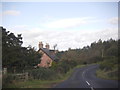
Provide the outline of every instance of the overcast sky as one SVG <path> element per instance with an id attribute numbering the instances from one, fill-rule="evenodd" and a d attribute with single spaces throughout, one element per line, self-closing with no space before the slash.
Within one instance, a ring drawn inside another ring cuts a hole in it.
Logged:
<path id="1" fill-rule="evenodd" d="M 44 45 L 48 42 L 50 44 L 50 48 L 53 49 L 53 45 L 57 44 L 58 51 L 59 50 L 66 50 L 69 48 L 75 49 L 76 48 L 81 48 L 84 46 L 90 45 L 92 42 L 97 41 L 100 39 L 105 40 L 107 40 L 111 38 L 116 39 L 118 38 L 118 3 L 116 2 L 3 2 L 1 8 L 2 6 L 2 12 L 0 15 L 2 15 L 2 23 L 1 25 L 8 30 L 16 34 L 22 34 L 23 40 L 23 46 L 27 46 L 30 45 L 37 48 L 38 50 L 38 44 L 41 40 L 42 41 Z"/>

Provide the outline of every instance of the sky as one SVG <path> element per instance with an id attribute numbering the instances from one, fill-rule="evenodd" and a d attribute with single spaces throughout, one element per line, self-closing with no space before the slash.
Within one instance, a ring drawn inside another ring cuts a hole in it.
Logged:
<path id="1" fill-rule="evenodd" d="M 111 38 L 116 39 L 114 40 L 118 39 L 118 2 L 2 2 L 2 4 L 0 4 L 0 7 L 2 7 L 2 11 L 0 11 L 0 16 L 2 16 L 2 22 L 0 22 L 0 26 L 2 26 L 8 30 L 16 34 L 22 34 L 23 40 L 23 47 L 24 45 L 26 47 L 30 45 L 35 48 L 38 49 L 38 45 L 41 40 L 45 46 L 46 43 L 49 43 L 51 50 L 56 43 L 57 45 L 57 49 L 61 51 L 61 50 L 65 51 L 69 48 L 74 49 L 83 47 L 91 44 L 92 42 L 97 41 L 100 39 L 105 40 L 107 40 Z"/>

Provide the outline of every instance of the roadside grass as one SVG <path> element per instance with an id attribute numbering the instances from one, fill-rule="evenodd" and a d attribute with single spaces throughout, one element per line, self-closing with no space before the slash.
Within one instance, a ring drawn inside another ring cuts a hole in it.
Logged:
<path id="1" fill-rule="evenodd" d="M 96 71 L 97 78 L 98 77 L 103 79 L 114 80 L 119 80 L 118 74 L 110 76 L 110 74 L 115 72 L 117 70 L 111 71 L 107 71 L 99 69 Z"/>
<path id="2" fill-rule="evenodd" d="M 120 78 L 118 74 L 119 72 L 119 71 L 118 67 L 119 69 L 118 60 L 116 57 L 109 57 L 111 58 L 105 57 L 103 61 L 100 61 L 95 64 L 99 64 L 100 65 L 98 70 L 96 72 L 96 76 L 99 78 L 110 80 L 120 80 Z"/>
<path id="3" fill-rule="evenodd" d="M 2 89 L 2 71 L 0 74 L 0 89 Z"/>
<path id="4" fill-rule="evenodd" d="M 96 76 L 99 78 L 110 80 L 119 80 L 120 78 L 118 75 L 118 70 L 119 72 L 118 67 L 118 66 L 117 63 L 115 67 L 113 66 L 112 65 L 112 70 L 108 70 L 106 71 L 105 69 L 101 69 L 99 68 L 96 72 Z M 101 65 L 102 61 L 99 62 L 95 63 Z"/>
<path id="5" fill-rule="evenodd" d="M 13 84 L 9 84 L 8 87 L 9 88 L 49 88 L 53 86 L 54 84 L 59 83 L 59 80 L 50 81 L 44 80 L 46 81 L 38 80 L 30 80 L 32 81 L 19 82 Z"/>
<path id="6" fill-rule="evenodd" d="M 55 80 L 30 80 L 22 82 L 15 82 L 12 84 L 10 84 L 6 87 L 9 88 L 51 88 L 64 81 L 65 80 L 67 80 L 74 71 L 74 69 L 79 68 L 81 68 L 87 65 L 77 65 L 77 66 L 72 69 L 71 69 L 65 74 L 59 74 L 59 78 Z"/>

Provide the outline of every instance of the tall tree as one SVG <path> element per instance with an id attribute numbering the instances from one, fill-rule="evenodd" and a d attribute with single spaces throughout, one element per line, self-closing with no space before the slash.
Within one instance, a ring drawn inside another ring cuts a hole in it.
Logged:
<path id="1" fill-rule="evenodd" d="M 23 43 L 21 35 L 22 34 L 18 34 L 17 38 L 14 34 L 15 33 L 12 33 L 8 31 L 2 27 L 1 26 L 2 32 L 2 67 L 7 67 L 10 71 L 14 69 L 12 68 L 15 68 L 21 71 L 22 70 L 28 67 L 34 67 L 36 65 L 40 62 L 40 59 L 41 55 L 36 51 L 35 50 L 35 49 L 31 47 L 22 47 L 22 43 Z"/>

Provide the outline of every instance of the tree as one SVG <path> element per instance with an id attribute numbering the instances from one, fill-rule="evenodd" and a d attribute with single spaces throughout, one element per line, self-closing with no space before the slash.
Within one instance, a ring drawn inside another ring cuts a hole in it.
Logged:
<path id="1" fill-rule="evenodd" d="M 2 67 L 7 67 L 10 72 L 14 70 L 12 69 L 17 69 L 17 71 L 22 71 L 24 69 L 28 68 L 33 67 L 39 63 L 40 61 L 40 59 L 41 55 L 37 52 L 36 52 L 34 48 L 30 47 L 22 47 L 22 43 L 23 43 L 22 39 L 21 34 L 18 34 L 17 38 L 14 34 L 14 33 L 9 32 L 11 31 L 5 31 L 7 30 L 1 27 L 2 31 Z"/>
<path id="2" fill-rule="evenodd" d="M 12 66 L 9 64 L 15 62 L 15 60 L 18 61 L 18 59 L 16 59 L 16 56 L 19 56 L 19 53 L 18 52 L 23 42 L 22 43 L 22 39 L 21 35 L 17 35 L 19 36 L 17 37 L 12 33 L 11 33 L 2 27 L 1 26 L 2 34 L 2 55 L 3 53 L 2 57 L 3 63 L 2 61 L 3 67 L 6 66 Z"/>

